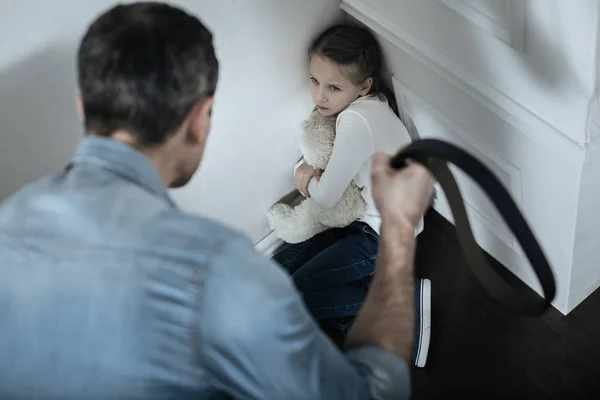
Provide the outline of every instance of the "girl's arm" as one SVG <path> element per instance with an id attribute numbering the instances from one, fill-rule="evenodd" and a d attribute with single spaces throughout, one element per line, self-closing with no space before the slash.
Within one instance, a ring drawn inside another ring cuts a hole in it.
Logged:
<path id="1" fill-rule="evenodd" d="M 337 204 L 344 192 L 365 162 L 372 156 L 374 149 L 368 125 L 361 115 L 353 112 L 348 112 L 341 116 L 336 126 L 336 136 L 331 156 L 326 168 L 319 180 L 314 178 L 310 182 L 308 189 L 311 198 L 324 208 L 331 208 Z"/>

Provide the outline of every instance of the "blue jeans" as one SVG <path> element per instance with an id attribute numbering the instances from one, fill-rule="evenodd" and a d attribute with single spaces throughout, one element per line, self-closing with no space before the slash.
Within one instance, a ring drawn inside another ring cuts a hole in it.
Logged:
<path id="1" fill-rule="evenodd" d="M 283 245 L 273 256 L 273 260 L 280 264 L 292 277 L 297 288 L 303 296 L 306 306 L 316 319 L 321 322 L 326 321 L 345 336 L 352 321 L 360 309 L 366 297 L 371 276 L 374 272 L 378 253 L 379 236 L 369 225 L 357 221 L 344 228 L 335 228 L 325 231 L 302 243 Z"/>

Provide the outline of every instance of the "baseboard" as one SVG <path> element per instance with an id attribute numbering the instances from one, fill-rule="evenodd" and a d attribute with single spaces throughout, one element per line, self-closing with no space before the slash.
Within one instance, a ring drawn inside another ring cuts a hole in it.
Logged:
<path id="1" fill-rule="evenodd" d="M 255 244 L 255 249 L 267 257 L 271 257 L 275 250 L 281 246 L 285 242 L 279 238 L 275 235 L 273 231 L 272 231 L 264 237 Z"/>

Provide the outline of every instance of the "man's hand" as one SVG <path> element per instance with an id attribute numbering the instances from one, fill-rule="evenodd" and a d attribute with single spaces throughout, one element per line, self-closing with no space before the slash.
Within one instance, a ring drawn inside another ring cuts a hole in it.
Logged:
<path id="1" fill-rule="evenodd" d="M 434 189 L 435 180 L 427 169 L 419 164 L 409 162 L 408 166 L 398 172 L 390 167 L 391 156 L 383 153 L 376 153 L 373 157 L 371 180 L 372 178 L 372 194 L 378 210 L 382 217 L 383 222 L 394 224 L 400 223 L 414 228 L 427 209 Z"/>
<path id="2" fill-rule="evenodd" d="M 323 171 L 319 169 L 316 169 L 304 162 L 301 166 L 297 168 L 295 175 L 295 187 L 299 190 L 302 195 L 306 197 L 310 197 L 308 190 L 308 186 L 312 178 L 314 177 L 318 180 L 321 176 Z"/>

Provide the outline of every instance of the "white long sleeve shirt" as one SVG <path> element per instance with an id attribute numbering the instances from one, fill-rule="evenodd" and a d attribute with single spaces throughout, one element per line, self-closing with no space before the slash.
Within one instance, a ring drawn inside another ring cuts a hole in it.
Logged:
<path id="1" fill-rule="evenodd" d="M 375 152 L 382 151 L 391 154 L 395 154 L 401 146 L 410 143 L 411 139 L 405 126 L 393 112 L 384 96 L 376 96 L 360 97 L 338 115 L 336 122 L 336 135 L 331 156 L 326 168 L 319 180 L 313 178 L 310 182 L 308 188 L 311 198 L 324 208 L 331 208 L 337 203 L 352 180 L 362 189 L 362 195 L 367 204 L 366 212 L 361 220 L 369 225 L 378 233 L 380 232 L 381 218 L 371 194 L 371 182 L 370 177 L 372 157 Z M 422 219 L 417 229 L 416 234 L 420 233 L 423 228 Z"/>

